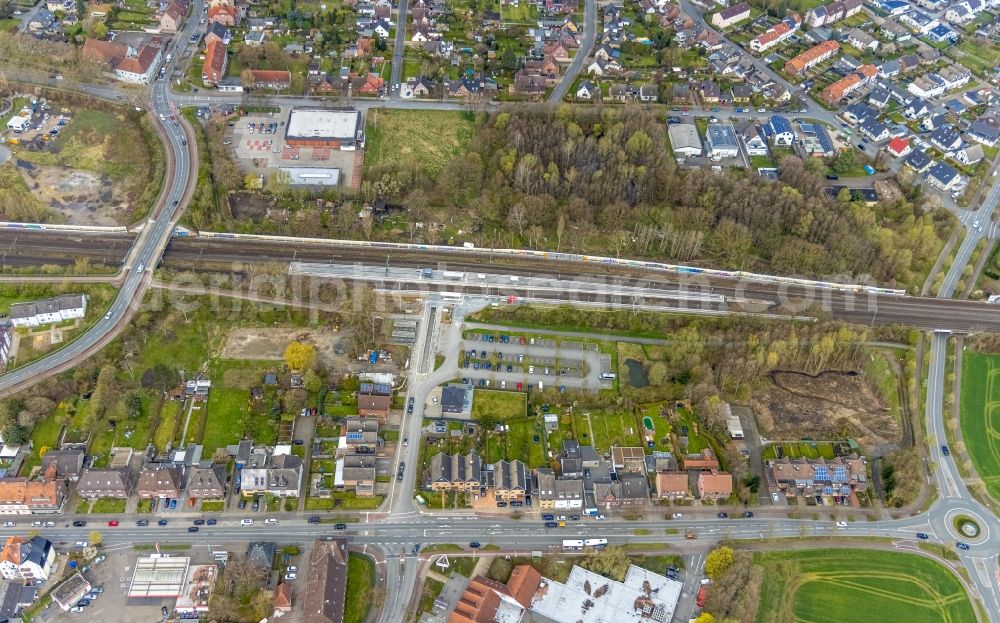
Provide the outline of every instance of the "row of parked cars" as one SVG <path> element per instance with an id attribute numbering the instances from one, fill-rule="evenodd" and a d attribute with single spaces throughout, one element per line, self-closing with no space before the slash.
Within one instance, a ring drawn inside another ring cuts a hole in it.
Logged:
<path id="1" fill-rule="evenodd" d="M 104 591 L 103 587 L 94 587 L 69 610 L 71 613 L 78 614 L 83 612 L 85 608 L 91 605 Z"/>

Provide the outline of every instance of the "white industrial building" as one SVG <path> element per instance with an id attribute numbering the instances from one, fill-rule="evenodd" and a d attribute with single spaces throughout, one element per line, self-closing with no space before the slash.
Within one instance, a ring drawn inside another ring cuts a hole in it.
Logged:
<path id="1" fill-rule="evenodd" d="M 296 108 L 291 110 L 286 126 L 285 139 L 286 143 L 294 147 L 325 147 L 349 151 L 355 150 L 362 135 L 362 125 L 361 114 L 358 110 L 342 109 L 318 109 Z"/>
<path id="2" fill-rule="evenodd" d="M 702 144 L 695 124 L 675 124 L 669 126 L 668 131 L 669 138 L 675 155 L 685 157 L 700 156 L 702 153 Z"/>
<path id="3" fill-rule="evenodd" d="M 294 187 L 338 187 L 340 179 L 340 169 L 336 168 L 312 167 L 282 167 L 281 170 L 288 174 L 289 184 Z"/>
<path id="4" fill-rule="evenodd" d="M 132 579 L 128 591 L 128 598 L 175 598 L 182 595 L 191 558 L 154 554 L 147 557 L 141 557 L 137 559 Z"/>
<path id="5" fill-rule="evenodd" d="M 734 130 L 730 124 L 709 124 L 707 131 L 708 155 L 714 159 L 729 158 L 736 158 L 739 154 L 739 148 L 737 138 Z"/>
<path id="6" fill-rule="evenodd" d="M 566 582 L 562 583 L 546 578 L 542 578 L 542 585 L 534 594 L 529 607 L 532 612 L 558 623 L 645 623 L 651 621 L 671 621 L 684 584 L 631 564 L 623 583 L 613 580 L 574 565 Z"/>

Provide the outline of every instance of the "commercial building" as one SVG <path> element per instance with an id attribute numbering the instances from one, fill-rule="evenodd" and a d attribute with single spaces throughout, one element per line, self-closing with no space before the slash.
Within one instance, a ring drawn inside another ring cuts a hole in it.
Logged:
<path id="1" fill-rule="evenodd" d="M 539 509 L 573 510 L 582 508 L 584 497 L 584 481 L 579 478 L 556 478 L 555 474 L 550 468 L 538 468 L 536 476 L 538 487 L 536 493 Z"/>
<path id="2" fill-rule="evenodd" d="M 162 52 L 161 48 L 151 45 L 144 45 L 138 48 L 121 43 L 88 38 L 82 49 L 82 53 L 85 58 L 105 64 L 111 69 L 116 79 L 125 82 L 140 84 L 149 84 L 153 79 L 161 60 Z"/>
<path id="3" fill-rule="evenodd" d="M 739 154 L 739 148 L 736 134 L 730 124 L 716 124 L 708 125 L 707 132 L 708 155 L 714 159 L 729 158 L 736 158 Z"/>
<path id="4" fill-rule="evenodd" d="M 62 610 L 67 611 L 83 598 L 91 589 L 91 585 L 78 571 L 62 583 L 52 590 L 51 595 L 53 600 Z"/>
<path id="5" fill-rule="evenodd" d="M 285 137 L 286 144 L 296 147 L 326 147 L 351 151 L 356 149 L 362 134 L 361 113 L 355 110 L 341 109 L 330 110 L 326 109 L 295 108 L 290 111 L 286 126 Z"/>
<path id="6" fill-rule="evenodd" d="M 794 57 L 785 63 L 784 70 L 789 75 L 796 75 L 834 56 L 840 50 L 840 44 L 834 40 L 825 41 Z"/>
<path id="7" fill-rule="evenodd" d="M 174 610 L 181 618 L 195 618 L 208 612 L 208 604 L 215 585 L 218 574 L 218 567 L 214 565 L 193 565 L 189 567 L 181 593 L 176 602 Z"/>
<path id="8" fill-rule="evenodd" d="M 0 479 L 0 514 L 7 515 L 52 514 L 61 511 L 66 495 L 64 480 L 54 479 L 55 469 L 51 466 L 45 473 L 45 477 L 41 480 L 29 481 L 24 478 L 8 478 Z"/>
<path id="9" fill-rule="evenodd" d="M 13 327 L 33 327 L 85 317 L 87 302 L 85 295 L 66 295 L 39 301 L 11 304 L 8 317 Z"/>
<path id="10" fill-rule="evenodd" d="M 669 126 L 668 133 L 671 145 L 675 154 L 679 156 L 687 157 L 698 156 L 702 155 L 702 144 L 695 124 L 675 124 Z"/>
<path id="11" fill-rule="evenodd" d="M 340 168 L 314 167 L 282 167 L 279 169 L 288 175 L 288 184 L 293 187 L 316 188 L 323 188 L 338 187 L 340 180 Z"/>
<path id="12" fill-rule="evenodd" d="M 189 557 L 162 556 L 158 554 L 154 554 L 147 557 L 141 557 L 137 560 L 128 591 L 128 598 L 132 599 L 153 598 L 174 598 L 182 596 L 190 561 Z"/>
<path id="13" fill-rule="evenodd" d="M 539 578 L 534 590 L 524 589 L 525 594 L 530 595 L 530 611 L 557 623 L 647 623 L 655 621 L 671 621 L 683 586 L 681 582 L 673 580 L 631 564 L 624 581 L 618 582 L 577 566 L 573 567 L 566 582 L 562 583 L 546 578 Z"/>

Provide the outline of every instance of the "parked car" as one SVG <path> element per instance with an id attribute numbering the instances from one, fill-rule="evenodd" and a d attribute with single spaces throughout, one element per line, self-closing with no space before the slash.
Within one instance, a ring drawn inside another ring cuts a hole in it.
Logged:
<path id="1" fill-rule="evenodd" d="M 115 527 L 119 526 L 119 521 L 117 520 L 111 520 L 106 524 L 110 527 Z"/>
<path id="2" fill-rule="evenodd" d="M 254 524 L 253 519 L 249 518 L 245 518 L 241 520 L 241 525 L 244 526 L 249 526 Z"/>
<path id="3" fill-rule="evenodd" d="M 728 513 L 724 512 L 719 512 L 718 515 L 717 515 L 719 519 L 727 519 L 728 517 Z"/>
<path id="4" fill-rule="evenodd" d="M 160 526 L 162 527 L 168 525 L 168 520 L 164 519 L 162 519 L 157 522 L 159 527 Z"/>
<path id="5" fill-rule="evenodd" d="M 198 526 L 205 525 L 205 520 L 203 519 L 196 519 L 193 521 L 193 525 Z"/>
<path id="6" fill-rule="evenodd" d="M 848 523 L 845 521 L 837 521 L 836 524 L 837 527 L 844 528 L 848 526 Z"/>
<path id="7" fill-rule="evenodd" d="M 207 525 L 212 526 L 217 525 L 217 520 L 215 519 L 208 519 L 207 521 Z"/>
<path id="8" fill-rule="evenodd" d="M 559 524 L 553 521 L 548 521 L 544 524 L 546 528 L 557 528 Z"/>

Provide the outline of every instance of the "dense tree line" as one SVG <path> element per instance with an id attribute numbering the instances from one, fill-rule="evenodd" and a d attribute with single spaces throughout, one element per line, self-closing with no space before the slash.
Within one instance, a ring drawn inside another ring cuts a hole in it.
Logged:
<path id="1" fill-rule="evenodd" d="M 367 174 L 377 195 L 417 206 L 410 217 L 422 221 L 430 216 L 447 224 L 466 225 L 480 244 L 523 246 L 613 254 L 709 264 L 728 268 L 810 275 L 869 275 L 880 283 L 909 284 L 932 263 L 940 244 L 945 216 L 928 213 L 905 199 L 872 207 L 825 197 L 821 163 L 805 162 L 791 155 L 779 163 L 781 184 L 737 172 L 718 174 L 703 170 L 678 170 L 668 152 L 665 126 L 654 114 L 637 109 L 584 109 L 565 106 L 480 116 L 475 136 L 465 152 L 454 158 L 436 180 L 422 172 L 420 160 L 398 167 L 372 167 Z"/>

